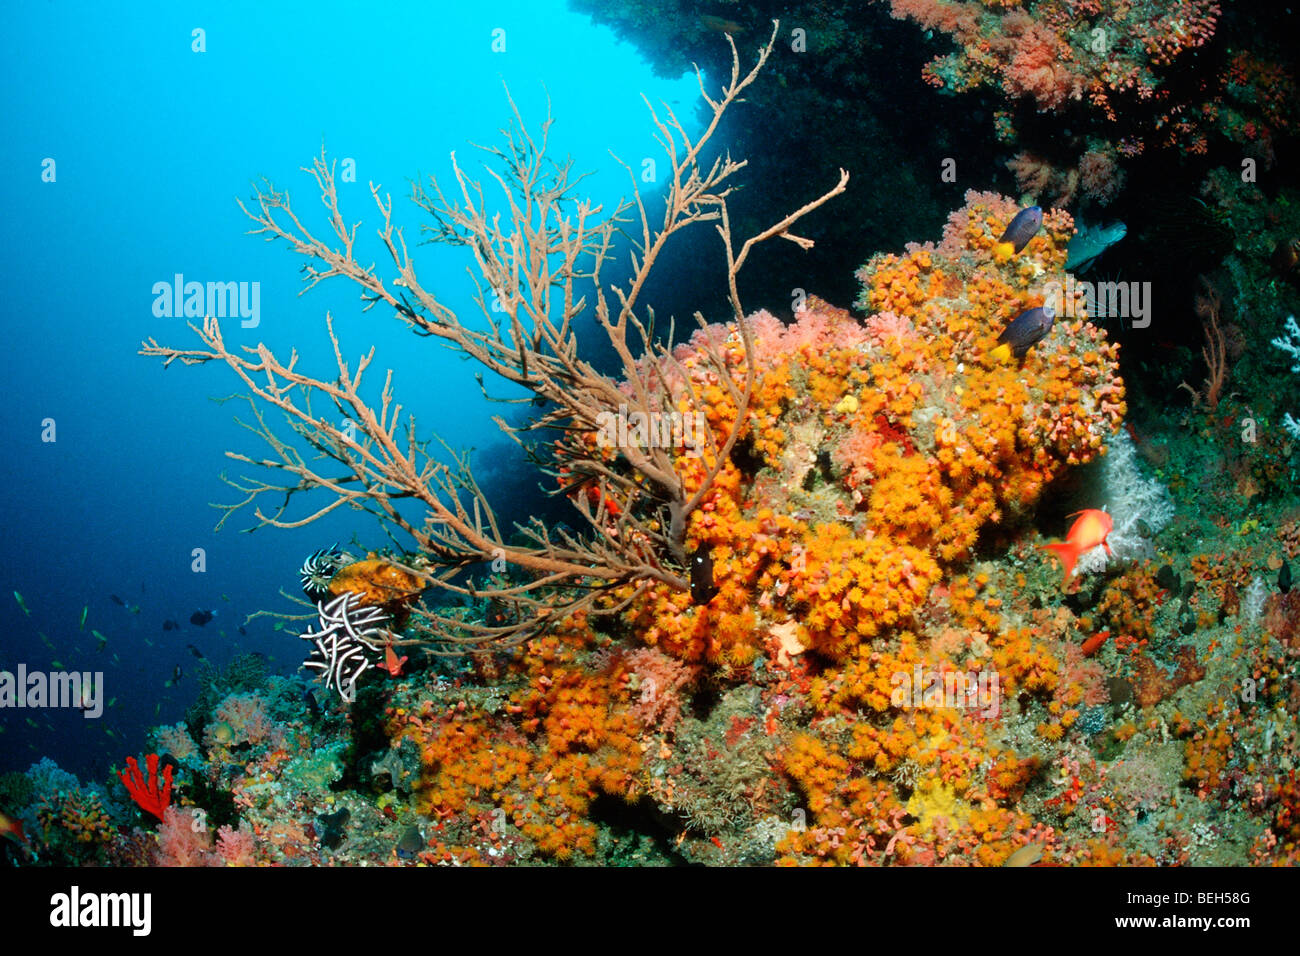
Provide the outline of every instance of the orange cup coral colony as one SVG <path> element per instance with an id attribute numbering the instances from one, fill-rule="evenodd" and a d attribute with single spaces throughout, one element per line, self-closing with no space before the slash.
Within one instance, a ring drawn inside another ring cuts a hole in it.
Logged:
<path id="1" fill-rule="evenodd" d="M 338 570 L 329 581 L 328 589 L 331 594 L 337 596 L 350 592 L 357 596 L 359 605 L 383 606 L 392 613 L 401 612 L 420 594 L 425 585 L 418 576 L 396 565 L 371 555 L 367 559 L 351 563 Z"/>
<path id="2" fill-rule="evenodd" d="M 786 861 L 935 861 L 947 857 L 1001 863 L 1025 843 L 1036 822 L 1013 805 L 1040 759 L 989 744 L 989 717 L 951 708 L 901 711 L 890 707 L 895 675 L 923 667 L 950 671 L 969 649 L 1005 677 L 1007 692 L 1040 695 L 1045 746 L 1078 716 L 1078 689 L 1065 678 L 1060 648 L 1032 630 L 1004 630 L 987 575 L 941 579 L 971 554 L 981 529 L 1026 509 L 1061 470 L 1100 455 L 1126 412 L 1115 347 L 1083 315 L 1062 317 L 1022 356 L 1008 360 L 994 348 L 1013 317 L 1042 304 L 1053 281 L 1061 282 L 1073 222 L 1064 211 L 1048 212 L 1040 232 L 1013 256 L 995 247 L 1018 207 L 1000 195 L 971 193 L 945 227 L 943 241 L 873 258 L 861 269 L 863 321 L 810 296 L 789 326 L 763 311 L 749 317 L 757 375 L 742 439 L 686 528 L 686 549 L 711 554 L 715 591 L 703 602 L 664 583 L 613 594 L 628 645 L 611 645 L 580 614 L 493 671 L 518 687 L 502 711 L 477 706 L 390 708 L 392 735 L 415 740 L 423 755 L 419 805 L 436 817 L 502 810 L 543 853 L 590 852 L 593 831 L 583 815 L 601 791 L 633 802 L 647 795 L 665 812 L 684 813 L 721 848 L 717 820 L 768 814 L 784 820 L 801 804 L 814 816 L 780 843 Z M 745 375 L 744 346 L 734 325 L 705 328 L 659 368 L 663 407 L 702 416 L 717 437 L 729 432 Z M 646 686 L 677 694 L 706 675 L 722 696 L 758 694 L 715 735 L 697 727 L 698 756 L 678 756 L 689 744 L 676 706 L 645 706 Z M 703 481 L 712 453 L 695 446 L 676 458 L 688 495 Z M 745 805 L 723 804 L 700 780 L 721 765 L 750 777 L 725 784 Z M 700 354 L 706 340 L 728 357 L 739 388 L 726 389 Z M 595 435 L 566 438 L 595 448 Z"/>
<path id="3" fill-rule="evenodd" d="M 861 269 L 863 321 L 810 296 L 789 326 L 764 311 L 749 317 L 757 376 L 740 441 L 687 526 L 687 550 L 711 555 L 715 593 L 703 601 L 663 583 L 610 595 L 626 644 L 611 644 L 579 614 L 494 670 L 514 690 L 503 707 L 393 702 L 391 734 L 415 741 L 422 755 L 420 808 L 439 819 L 501 811 L 539 850 L 561 857 L 591 851 L 593 831 L 584 814 L 600 792 L 690 816 L 707 836 L 705 850 L 726 846 L 727 834 L 708 821 L 811 814 L 777 844 L 787 862 L 1003 862 L 1027 842 L 1037 824 L 1014 803 L 1040 759 L 994 745 L 998 700 L 982 715 L 952 707 L 903 711 L 891 706 L 895 675 L 923 667 L 944 671 L 980 658 L 1003 675 L 1007 694 L 1037 694 L 1045 747 L 1078 715 L 1056 632 L 1004 628 L 988 576 L 954 571 L 970 555 L 982 528 L 1021 513 L 1064 468 L 1099 456 L 1126 411 L 1115 346 L 1081 314 L 1062 309 L 1050 331 L 1017 359 L 996 358 L 997 338 L 1016 315 L 1043 304 L 1053 281 L 1060 283 L 1073 221 L 1061 210 L 1046 213 L 1041 231 L 1013 256 L 994 250 L 1018 207 L 1006 197 L 973 192 L 950 218 L 940 242 L 875 257 Z M 702 416 L 720 442 L 739 413 L 732 395 L 743 393 L 745 347 L 734 325 L 703 329 L 659 368 L 663 407 Z M 740 713 L 718 704 L 720 731 L 685 731 L 678 707 L 643 705 L 647 685 L 675 694 L 705 676 L 720 698 L 748 700 Z M 709 469 L 711 452 L 696 445 L 675 462 L 690 495 Z M 729 361 L 738 390 L 724 388 L 699 350 L 712 340 Z M 724 785 L 745 804 L 725 803 L 699 781 L 720 767 L 745 776 Z M 596 448 L 594 434 L 566 438 Z"/>
<path id="4" fill-rule="evenodd" d="M 769 628 L 793 617 L 802 644 L 836 660 L 907 619 L 941 576 L 941 566 L 968 556 L 982 527 L 1026 508 L 1061 470 L 1099 455 L 1125 413 L 1116 347 L 1073 306 L 1021 360 L 1001 361 L 990 355 L 1007 323 L 1024 310 L 1043 305 L 1054 284 L 1065 287 L 1064 263 L 1073 220 L 1059 209 L 1045 215 L 1043 229 L 1018 255 L 997 255 L 997 239 L 1018 208 L 1003 196 L 973 192 L 950 218 L 940 244 L 912 245 L 904 255 L 878 255 L 858 272 L 864 288 L 857 305 L 871 314 L 865 323 L 811 296 L 788 328 L 764 311 L 749 318 L 759 373 L 742 446 L 689 523 L 688 548 L 711 548 L 718 597 L 699 608 L 665 585 L 652 589 L 626 612 L 646 640 L 686 660 L 744 665 L 757 654 Z M 704 334 L 721 340 L 741 382 L 744 348 L 734 326 L 702 332 L 663 371 L 675 407 L 689 411 L 688 388 L 677 369 L 692 377 L 710 427 L 723 436 L 737 412 L 726 391 L 711 382 L 696 351 Z M 705 460 L 684 456 L 677 462 L 689 485 L 704 473 Z M 745 472 L 735 461 L 762 463 Z"/>

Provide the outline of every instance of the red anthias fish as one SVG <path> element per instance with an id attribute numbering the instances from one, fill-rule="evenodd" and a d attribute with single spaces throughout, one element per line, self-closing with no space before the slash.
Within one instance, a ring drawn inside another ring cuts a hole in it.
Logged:
<path id="1" fill-rule="evenodd" d="M 1080 555 L 1100 545 L 1104 546 L 1108 555 L 1112 554 L 1106 539 L 1113 528 L 1113 518 L 1103 510 L 1089 509 L 1080 513 L 1064 541 L 1040 546 L 1053 552 L 1062 561 L 1064 572 L 1063 584 L 1068 584 Z"/>
<path id="2" fill-rule="evenodd" d="M 393 677 L 401 676 L 403 665 L 407 662 L 408 657 L 404 655 L 399 659 L 390 644 L 385 647 L 384 662 L 379 666 Z"/>

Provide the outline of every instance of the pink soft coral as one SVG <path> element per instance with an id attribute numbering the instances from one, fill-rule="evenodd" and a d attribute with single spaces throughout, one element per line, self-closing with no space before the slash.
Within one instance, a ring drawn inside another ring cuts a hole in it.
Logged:
<path id="1" fill-rule="evenodd" d="M 1004 164 L 1016 175 L 1018 186 L 1022 193 L 1034 196 L 1041 204 L 1066 205 L 1073 201 L 1079 182 L 1080 175 L 1078 170 L 1058 167 L 1040 155 L 1022 150 Z"/>
<path id="2" fill-rule="evenodd" d="M 891 14 L 894 19 L 910 18 L 926 29 L 952 34 L 963 40 L 977 38 L 979 31 L 980 5 L 972 3 L 948 2 L 941 0 L 891 0 Z"/>
<path id="3" fill-rule="evenodd" d="M 256 745 L 267 741 L 277 743 L 284 730 L 267 714 L 265 699 L 255 694 L 231 694 L 222 701 L 215 710 L 208 732 L 209 737 L 218 724 L 226 724 L 232 735 L 231 745 L 247 743 Z"/>
<path id="4" fill-rule="evenodd" d="M 869 317 L 865 323 L 867 334 L 879 344 L 884 344 L 904 341 L 916 337 L 916 332 L 910 320 L 900 316 L 891 311 L 885 311 Z"/>
<path id="5" fill-rule="evenodd" d="M 1092 707 L 1107 703 L 1110 699 L 1109 692 L 1105 683 L 1106 675 L 1105 670 L 1098 661 L 1085 657 L 1079 644 L 1067 641 L 1064 650 L 1064 678 L 1058 686 L 1056 698 L 1064 702 L 1065 695 L 1071 686 L 1077 685 L 1081 692 L 1083 706 Z"/>
<path id="6" fill-rule="evenodd" d="M 635 697 L 633 712 L 642 725 L 648 728 L 655 727 L 666 733 L 671 732 L 681 716 L 681 693 L 698 675 L 700 669 L 669 656 L 654 648 L 640 648 L 623 655 L 622 664 L 636 678 Z"/>
<path id="7" fill-rule="evenodd" d="M 796 321 L 786 328 L 784 347 L 786 353 L 804 348 L 817 351 L 858 347 L 866 340 L 866 332 L 862 325 L 842 310 L 834 308 L 814 297 L 810 297 L 804 309 L 796 312 Z"/>
<path id="8" fill-rule="evenodd" d="M 1003 28 L 1006 35 L 990 42 L 990 48 L 1011 58 L 1003 71 L 1003 86 L 1012 96 L 1032 96 L 1042 111 L 1057 110 L 1067 98 L 1080 99 L 1084 80 L 1069 68 L 1066 61 L 1071 51 L 1050 30 L 1035 22 L 1024 11 L 1017 11 L 1003 18 Z"/>
<path id="9" fill-rule="evenodd" d="M 256 866 L 254 833 L 246 824 L 242 824 L 237 831 L 228 825 L 220 828 L 218 832 L 216 852 L 226 866 Z"/>
<path id="10" fill-rule="evenodd" d="M 766 310 L 760 310 L 745 319 L 755 351 L 756 367 L 761 371 L 786 362 L 790 353 L 804 349 L 818 351 L 835 348 L 855 347 L 866 341 L 866 329 L 843 310 L 834 308 L 814 296 L 809 296 L 805 304 L 796 310 L 795 321 L 788 326 Z M 694 332 L 688 344 L 680 344 L 673 349 L 673 358 L 680 363 L 696 362 L 702 348 L 710 344 L 720 352 L 736 349 L 738 342 L 728 339 L 733 334 L 725 324 L 713 324 Z M 681 378 L 675 369 L 663 368 L 662 377 L 677 390 L 681 385 Z M 639 364 L 643 375 L 651 376 L 650 365 L 644 360 Z"/>
<path id="11" fill-rule="evenodd" d="M 225 825 L 218 830 L 215 848 L 205 819 L 200 811 L 187 808 L 168 807 L 157 832 L 157 845 L 153 857 L 153 865 L 193 867 L 226 866 L 256 866 L 254 833 L 245 823 L 238 830 Z"/>
<path id="12" fill-rule="evenodd" d="M 157 832 L 158 844 L 154 859 L 154 865 L 192 867 L 218 865 L 218 858 L 213 854 L 208 829 L 201 814 L 188 808 L 167 807 Z"/>
<path id="13" fill-rule="evenodd" d="M 870 484 L 875 476 L 872 467 L 874 453 L 882 446 L 883 440 L 878 429 L 854 425 L 843 439 L 836 445 L 831 454 L 833 463 L 845 476 L 845 482 L 860 496 L 859 488 Z"/>
<path id="14" fill-rule="evenodd" d="M 1109 203 L 1121 189 L 1124 179 L 1124 173 L 1118 166 L 1115 154 L 1108 150 L 1090 150 L 1083 155 L 1079 164 L 1080 180 L 1085 193 L 1103 205 Z"/>

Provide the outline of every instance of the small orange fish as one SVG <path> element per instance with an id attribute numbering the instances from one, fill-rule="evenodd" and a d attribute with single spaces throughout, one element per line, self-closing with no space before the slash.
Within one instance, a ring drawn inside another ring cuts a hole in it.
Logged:
<path id="1" fill-rule="evenodd" d="M 408 658 L 404 655 L 399 659 L 395 653 L 392 646 L 388 644 L 385 648 L 384 662 L 381 666 L 391 677 L 396 677 L 401 675 L 403 665 L 407 662 Z"/>
<path id="2" fill-rule="evenodd" d="M 1062 542 L 1050 543 L 1039 547 L 1052 551 L 1062 561 L 1064 572 L 1063 585 L 1068 585 L 1079 556 L 1099 545 L 1104 546 L 1108 555 L 1112 554 L 1106 539 L 1113 528 L 1113 519 L 1107 512 L 1097 509 L 1088 509 L 1080 513 L 1078 518 L 1071 527 L 1066 539 Z"/>
<path id="3" fill-rule="evenodd" d="M 1084 641 L 1080 648 L 1084 656 L 1090 656 L 1097 652 L 1109 637 L 1110 631 L 1103 631 Z"/>

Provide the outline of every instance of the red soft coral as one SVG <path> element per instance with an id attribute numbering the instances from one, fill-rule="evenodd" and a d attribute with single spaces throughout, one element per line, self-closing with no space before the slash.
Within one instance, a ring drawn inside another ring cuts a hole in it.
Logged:
<path id="1" fill-rule="evenodd" d="M 126 758 L 128 769 L 117 773 L 138 806 L 160 820 L 164 819 L 164 811 L 169 807 L 172 785 L 173 766 L 169 765 L 165 767 L 162 774 L 158 775 L 159 754 L 150 754 L 146 756 L 147 778 L 141 772 L 135 757 L 131 756 Z"/>

